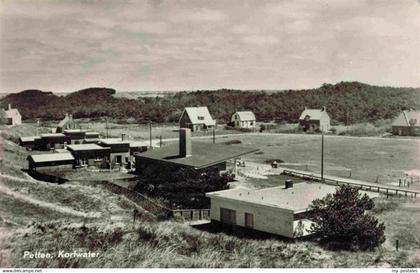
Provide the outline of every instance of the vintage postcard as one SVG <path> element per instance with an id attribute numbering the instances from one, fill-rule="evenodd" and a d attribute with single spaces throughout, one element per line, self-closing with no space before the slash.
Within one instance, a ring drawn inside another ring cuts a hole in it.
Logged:
<path id="1" fill-rule="evenodd" d="M 420 265 L 420 3 L 415 0 L 294 0 L 141 0 L 137 1 L 109 0 L 0 0 L 0 267 L 3 272 L 40 272 L 68 268 L 95 268 L 122 271 L 132 268 L 191 268 L 306 269 L 310 271 L 322 268 L 369 270 L 373 268 L 388 272 L 418 272 Z"/>

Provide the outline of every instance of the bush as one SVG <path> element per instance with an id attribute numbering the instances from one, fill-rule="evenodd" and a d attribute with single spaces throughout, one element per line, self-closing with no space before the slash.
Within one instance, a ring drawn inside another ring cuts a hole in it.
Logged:
<path id="1" fill-rule="evenodd" d="M 228 145 L 237 144 L 242 144 L 242 141 L 240 140 L 232 140 L 224 142 L 224 144 Z"/>
<path id="2" fill-rule="evenodd" d="M 328 247 L 335 249 L 350 249 L 371 250 L 380 245 L 385 241 L 385 237 L 384 233 L 385 227 L 383 223 L 378 223 L 378 220 L 372 216 L 365 213 L 366 211 L 374 208 L 374 202 L 365 193 L 362 197 L 357 188 L 345 185 L 341 185 L 334 194 L 328 194 L 325 198 L 314 200 L 310 207 L 312 210 L 309 215 L 309 219 L 314 222 L 311 226 L 311 230 L 315 235 L 319 237 L 320 241 Z"/>

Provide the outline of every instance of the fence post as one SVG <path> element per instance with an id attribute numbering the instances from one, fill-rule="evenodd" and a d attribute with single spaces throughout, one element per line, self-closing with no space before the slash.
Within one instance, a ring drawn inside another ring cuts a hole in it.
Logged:
<path id="1" fill-rule="evenodd" d="M 396 240 L 396 251 L 398 251 L 399 247 L 399 240 Z"/>
<path id="2" fill-rule="evenodd" d="M 399 187 L 401 187 L 401 179 L 399 179 Z"/>
<path id="3" fill-rule="evenodd" d="M 388 189 L 386 189 L 386 197 L 388 200 Z"/>
<path id="4" fill-rule="evenodd" d="M 199 220 L 203 219 L 202 218 L 202 210 L 199 210 Z"/>
<path id="5" fill-rule="evenodd" d="M 190 213 L 191 219 L 192 221 L 193 219 L 193 211 L 192 209 Z"/>

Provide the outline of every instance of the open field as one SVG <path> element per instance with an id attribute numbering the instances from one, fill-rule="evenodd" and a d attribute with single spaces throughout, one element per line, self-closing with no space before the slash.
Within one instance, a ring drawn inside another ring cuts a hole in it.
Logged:
<path id="1" fill-rule="evenodd" d="M 331 251 L 321 248 L 316 242 L 309 240 L 288 241 L 278 237 L 252 237 L 226 230 L 215 231 L 192 227 L 181 221 L 157 221 L 152 218 L 139 219 L 133 229 L 131 211 L 136 208 L 143 212 L 142 207 L 125 197 L 111 192 L 100 183 L 82 180 L 83 171 L 70 177 L 70 182 L 60 185 L 34 180 L 20 170 L 25 167 L 26 150 L 0 137 L 2 163 L 0 167 L 0 224 L 2 247 L 0 254 L 1 265 L 11 265 L 16 267 L 252 267 L 420 267 L 420 238 L 418 234 L 420 227 L 420 203 L 398 198 L 378 198 L 373 212 L 386 226 L 386 242 L 379 248 L 371 252 Z M 372 181 L 376 179 L 377 173 L 382 173 L 379 183 L 394 183 L 405 171 L 419 168 L 419 141 L 411 139 L 388 139 L 356 138 L 331 136 L 325 138 L 325 149 L 326 173 L 346 176 L 352 169 L 352 177 Z M 280 185 L 287 177 L 275 175 L 266 176 L 267 172 L 276 172 L 264 161 L 272 159 L 282 159 L 287 166 L 305 169 L 307 163 L 309 170 L 319 170 L 320 135 L 265 135 L 240 135 L 221 137 L 217 142 L 239 139 L 244 144 L 262 148 L 261 152 L 248 156 L 247 166 L 238 170 L 243 177 L 234 186 L 265 187 Z M 56 258 L 49 261 L 42 259 L 22 259 L 25 250 L 50 252 L 55 255 L 58 251 L 89 250 L 99 252 L 99 258 Z M 398 238 L 401 250 L 395 252 L 395 242 Z M 29 128 L 23 126 L 18 130 L 12 129 L 21 133 Z M 202 137 L 201 141 L 212 141 Z M 94 179 L 91 173 L 88 180 Z"/>

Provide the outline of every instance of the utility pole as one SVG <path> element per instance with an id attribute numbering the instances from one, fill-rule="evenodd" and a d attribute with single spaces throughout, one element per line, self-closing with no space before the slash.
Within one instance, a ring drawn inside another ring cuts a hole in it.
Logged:
<path id="1" fill-rule="evenodd" d="M 213 127 L 213 144 L 215 144 L 215 138 L 216 136 L 215 131 L 215 127 Z"/>
<path id="2" fill-rule="evenodd" d="M 159 146 L 162 147 L 162 135 L 160 135 L 159 140 Z"/>
<path id="3" fill-rule="evenodd" d="M 323 175 L 324 171 L 324 132 L 322 131 L 321 148 L 321 182 L 325 181 L 324 180 L 324 173 Z"/>
<path id="4" fill-rule="evenodd" d="M 149 135 L 150 145 L 150 149 L 152 149 L 152 123 L 153 122 L 149 121 Z"/>
<path id="5" fill-rule="evenodd" d="M 106 138 L 108 138 L 109 137 L 108 132 L 108 117 L 106 117 Z"/>

